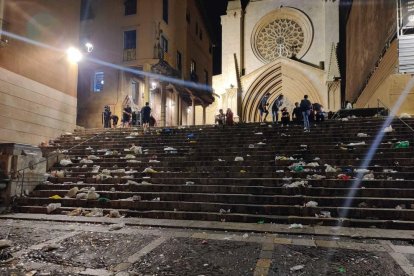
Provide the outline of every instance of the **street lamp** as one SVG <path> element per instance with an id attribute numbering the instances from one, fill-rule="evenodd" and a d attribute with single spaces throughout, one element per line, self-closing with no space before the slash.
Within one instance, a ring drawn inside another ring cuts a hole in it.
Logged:
<path id="1" fill-rule="evenodd" d="M 66 50 L 67 58 L 71 63 L 77 63 L 81 61 L 83 57 L 82 53 L 78 49 L 74 47 L 71 47 Z"/>
<path id="2" fill-rule="evenodd" d="M 93 51 L 94 47 L 92 43 L 88 42 L 85 44 L 85 48 L 86 47 L 88 53 L 91 53 Z"/>

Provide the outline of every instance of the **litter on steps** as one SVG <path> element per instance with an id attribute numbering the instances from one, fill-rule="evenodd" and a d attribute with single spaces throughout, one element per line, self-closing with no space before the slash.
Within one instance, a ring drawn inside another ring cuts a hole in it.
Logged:
<path id="1" fill-rule="evenodd" d="M 382 132 L 387 133 L 393 132 L 394 130 L 392 126 L 392 125 L 389 126 L 384 128 Z"/>
<path id="2" fill-rule="evenodd" d="M 63 159 L 59 162 L 61 166 L 67 166 L 73 164 L 71 160 L 69 159 Z"/>
<path id="3" fill-rule="evenodd" d="M 318 203 L 314 201 L 310 201 L 306 203 L 305 206 L 306 207 L 314 208 L 318 206 Z"/>
<path id="4" fill-rule="evenodd" d="M 151 167 L 148 167 L 144 169 L 143 172 L 144 173 L 156 173 L 158 172 Z"/>
<path id="5" fill-rule="evenodd" d="M 308 181 L 298 181 L 294 182 L 290 184 L 284 184 L 283 187 L 288 188 L 295 188 L 304 187 L 308 187 Z"/>
<path id="6" fill-rule="evenodd" d="M 77 193 L 79 192 L 79 188 L 78 187 L 75 187 L 71 188 L 68 192 L 66 196 L 69 198 L 76 198 Z"/>
<path id="7" fill-rule="evenodd" d="M 142 147 L 134 145 L 133 143 L 129 150 L 133 152 L 135 153 L 133 154 L 142 154 L 143 152 L 143 151 Z"/>
<path id="8" fill-rule="evenodd" d="M 49 214 L 55 211 L 56 209 L 61 208 L 61 203 L 51 203 L 45 208 L 47 209 L 47 213 Z"/>
<path id="9" fill-rule="evenodd" d="M 293 223 L 295 224 L 290 224 L 288 228 L 289 229 L 302 229 L 304 228 L 302 224 L 301 224 Z"/>
<path id="10" fill-rule="evenodd" d="M 234 161 L 239 162 L 245 161 L 244 160 L 244 158 L 242 157 L 235 157 Z"/>
<path id="11" fill-rule="evenodd" d="M 367 137 L 369 137 L 368 134 L 364 133 L 358 133 L 357 136 L 358 137 L 362 138 Z"/>

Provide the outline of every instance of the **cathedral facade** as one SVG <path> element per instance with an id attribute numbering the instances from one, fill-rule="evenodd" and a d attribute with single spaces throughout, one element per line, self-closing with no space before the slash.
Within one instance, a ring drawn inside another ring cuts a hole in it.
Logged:
<path id="1" fill-rule="evenodd" d="M 217 110 L 231 108 L 238 117 L 239 121 L 250 122 L 258 121 L 259 115 L 258 107 L 261 99 L 267 92 L 271 93 L 270 100 L 270 105 L 279 94 L 285 94 L 285 105 L 291 110 L 296 102 L 300 101 L 305 94 L 309 95 L 311 101 L 322 104 L 326 110 L 336 110 L 340 108 L 340 77 L 337 58 L 337 47 L 339 40 L 339 1 L 331 0 L 314 0 L 310 1 L 292 0 L 251 0 L 247 6 L 243 8 L 240 0 L 229 1 L 226 14 L 221 17 L 222 31 L 222 74 L 213 77 L 213 87 L 216 94 L 220 96 L 212 108 Z"/>

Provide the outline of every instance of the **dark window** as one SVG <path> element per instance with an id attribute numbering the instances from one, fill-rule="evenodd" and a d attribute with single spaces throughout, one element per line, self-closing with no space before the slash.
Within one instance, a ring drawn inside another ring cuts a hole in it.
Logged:
<path id="1" fill-rule="evenodd" d="M 203 33 L 201 29 L 199 35 L 200 40 L 204 39 L 203 38 Z"/>
<path id="2" fill-rule="evenodd" d="M 190 68 L 190 72 L 191 74 L 196 73 L 196 62 L 193 60 L 191 60 Z"/>
<path id="3" fill-rule="evenodd" d="M 82 0 L 81 3 L 81 20 L 90 20 L 94 18 L 94 16 L 90 1 L 91 0 Z"/>
<path id="4" fill-rule="evenodd" d="M 212 54 L 212 45 L 210 43 L 209 48 L 209 53 Z"/>
<path id="5" fill-rule="evenodd" d="M 181 73 L 182 69 L 182 56 L 181 52 L 177 51 L 176 61 L 177 71 L 178 69 Z"/>
<path id="6" fill-rule="evenodd" d="M 124 31 L 124 49 L 136 49 L 136 30 L 131 30 L 129 31 Z"/>
<path id="7" fill-rule="evenodd" d="M 196 22 L 195 29 L 196 35 L 198 35 L 199 28 L 198 27 L 198 22 Z"/>
<path id="8" fill-rule="evenodd" d="M 104 83 L 104 72 L 95 72 L 94 76 L 93 85 L 93 91 L 95 92 L 99 92 L 103 91 Z"/>
<path id="9" fill-rule="evenodd" d="M 205 80 L 205 84 L 208 85 L 209 85 L 209 74 L 207 70 L 204 70 Z"/>
<path id="10" fill-rule="evenodd" d="M 161 48 L 162 48 L 164 53 L 167 53 L 168 51 L 168 40 L 163 36 L 161 36 Z"/>
<path id="11" fill-rule="evenodd" d="M 125 11 L 125 15 L 132 15 L 137 13 L 137 0 L 126 0 L 124 1 Z"/>
<path id="12" fill-rule="evenodd" d="M 167 0 L 163 0 L 163 21 L 164 19 L 165 23 L 169 24 L 168 23 L 169 12 L 168 14 L 169 7 L 169 1 Z"/>
<path id="13" fill-rule="evenodd" d="M 189 11 L 187 11 L 186 14 L 186 20 L 189 24 L 191 21 L 191 16 Z"/>

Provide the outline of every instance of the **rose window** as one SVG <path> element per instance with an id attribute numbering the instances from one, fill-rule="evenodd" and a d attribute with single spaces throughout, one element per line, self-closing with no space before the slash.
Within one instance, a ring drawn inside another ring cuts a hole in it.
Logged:
<path id="1" fill-rule="evenodd" d="M 305 40 L 304 33 L 301 26 L 296 22 L 290 19 L 276 19 L 259 30 L 256 37 L 256 45 L 257 53 L 266 61 L 270 62 L 279 57 L 291 57 L 298 54 L 302 49 Z"/>

